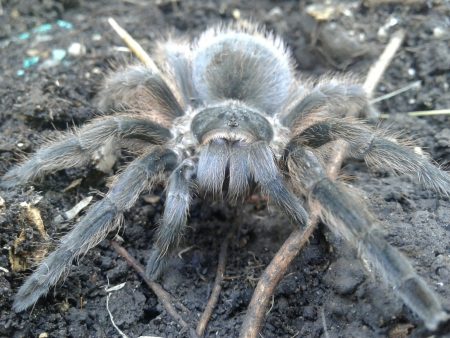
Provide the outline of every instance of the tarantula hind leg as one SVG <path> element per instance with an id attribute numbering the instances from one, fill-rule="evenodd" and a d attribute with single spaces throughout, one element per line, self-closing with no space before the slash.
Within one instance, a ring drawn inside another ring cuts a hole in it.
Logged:
<path id="1" fill-rule="evenodd" d="M 169 130 L 147 119 L 137 116 L 120 115 L 99 118 L 95 119 L 80 129 L 73 132 L 63 134 L 59 139 L 41 148 L 26 161 L 7 172 L 4 177 L 0 180 L 0 187 L 8 188 L 13 187 L 18 184 L 24 184 L 32 180 L 39 178 L 48 173 L 63 169 L 82 165 L 89 161 L 97 150 L 104 146 L 107 146 L 115 142 L 122 144 L 129 140 L 139 140 L 148 142 L 154 144 L 159 144 L 171 137 Z"/>
<path id="2" fill-rule="evenodd" d="M 418 154 L 411 148 L 401 144 L 396 140 L 388 136 L 385 131 L 378 130 L 374 130 L 370 127 L 360 122 L 346 119 L 330 119 L 315 124 L 306 129 L 293 138 L 293 142 L 303 146 L 315 148 L 319 147 L 329 142 L 337 140 L 345 140 L 349 145 L 349 154 L 351 157 L 364 159 L 368 166 L 373 167 L 391 170 L 398 174 L 405 174 L 418 177 L 419 181 L 429 188 L 443 195 L 450 195 L 450 175 L 446 172 L 433 165 L 426 156 Z"/>
<path id="3" fill-rule="evenodd" d="M 378 221 L 374 218 L 361 201 L 348 191 L 344 184 L 331 181 L 326 175 L 320 162 L 312 150 L 291 144 L 288 149 L 284 159 L 290 174 L 293 178 L 294 184 L 308 196 L 310 203 L 317 203 L 320 208 L 322 217 L 331 230 L 343 237 L 352 245 L 358 248 L 359 253 L 366 258 L 381 275 L 393 288 L 408 307 L 423 320 L 428 329 L 435 330 L 450 319 L 449 315 L 443 308 L 438 297 L 420 276 L 416 273 L 408 260 L 385 240 L 377 226 Z"/>
<path id="4" fill-rule="evenodd" d="M 188 158 L 181 163 L 172 173 L 169 178 L 167 188 L 165 206 L 164 212 L 157 231 L 155 247 L 151 251 L 146 268 L 146 273 L 150 278 L 154 280 L 158 278 L 164 269 L 167 257 L 178 244 L 186 225 L 188 213 L 193 187 L 193 180 L 197 171 L 197 165 L 196 160 L 192 158 Z"/>
<path id="5" fill-rule="evenodd" d="M 152 182 L 159 173 L 165 170 L 172 170 L 176 165 L 177 158 L 176 154 L 169 150 L 158 147 L 133 161 L 117 178 L 108 193 L 103 199 L 92 206 L 78 224 L 67 234 L 61 240 L 56 250 L 47 257 L 21 287 L 16 295 L 13 307 L 16 312 L 22 311 L 35 303 L 39 298 L 47 293 L 50 287 L 54 285 L 69 268 L 73 260 L 86 252 L 91 248 L 104 239 L 107 233 L 119 226 L 123 212 L 133 206 L 142 191 L 150 187 Z"/>
<path id="6" fill-rule="evenodd" d="M 361 116 L 371 115 L 372 106 L 368 104 L 367 96 L 361 84 L 353 83 L 341 82 L 337 80 L 330 81 L 318 85 L 311 89 L 308 93 L 292 106 L 288 113 L 281 118 L 283 125 L 288 126 L 292 126 L 298 121 L 302 122 L 319 117 L 323 117 L 326 114 L 336 117 L 344 117 L 350 113 L 356 116 Z"/>
<path id="7" fill-rule="evenodd" d="M 184 112 L 168 84 L 159 71 L 140 65 L 133 65 L 124 68 L 113 73 L 110 77 L 106 78 L 101 91 L 98 96 L 97 105 L 99 109 L 105 112 L 112 111 L 123 111 L 136 109 L 148 112 L 153 109 L 159 112 L 158 116 L 166 122 L 176 117 L 182 116 Z"/>

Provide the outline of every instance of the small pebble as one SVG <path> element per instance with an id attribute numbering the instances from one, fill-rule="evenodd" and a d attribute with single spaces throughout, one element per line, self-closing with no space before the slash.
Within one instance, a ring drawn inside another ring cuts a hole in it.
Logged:
<path id="1" fill-rule="evenodd" d="M 18 39 L 22 40 L 26 40 L 30 37 L 30 33 L 26 32 L 22 33 L 18 36 Z"/>
<path id="2" fill-rule="evenodd" d="M 52 52 L 52 59 L 56 61 L 60 61 L 64 59 L 66 55 L 66 51 L 63 49 L 53 49 Z"/>
<path id="3" fill-rule="evenodd" d="M 29 68 L 34 65 L 38 63 L 40 59 L 39 56 L 32 56 L 32 57 L 24 59 L 23 64 L 23 68 Z"/>
<path id="4" fill-rule="evenodd" d="M 436 38 L 442 38 L 444 36 L 445 32 L 445 30 L 441 27 L 435 27 L 433 30 L 433 36 Z"/>
<path id="5" fill-rule="evenodd" d="M 75 42 L 71 44 L 68 49 L 68 53 L 73 56 L 78 56 L 84 54 L 85 54 L 86 50 L 85 46 L 77 42 Z"/>
<path id="6" fill-rule="evenodd" d="M 102 39 L 100 38 L 102 38 L 100 34 L 97 33 L 92 35 L 92 40 L 94 41 L 98 41 Z"/>
<path id="7" fill-rule="evenodd" d="M 5 205 L 5 201 L 0 195 L 0 208 L 4 207 Z"/>
<path id="8" fill-rule="evenodd" d="M 73 24 L 67 21 L 63 20 L 58 20 L 57 23 L 58 26 L 65 29 L 71 29 L 73 28 Z"/>
<path id="9" fill-rule="evenodd" d="M 39 56 L 40 52 L 38 49 L 31 48 L 33 49 L 29 49 L 26 51 L 26 55 L 31 56 L 29 57 L 35 56 Z"/>
<path id="10" fill-rule="evenodd" d="M 45 24 L 41 25 L 33 29 L 33 32 L 36 33 L 44 33 L 50 31 L 52 29 L 52 25 L 50 24 Z"/>

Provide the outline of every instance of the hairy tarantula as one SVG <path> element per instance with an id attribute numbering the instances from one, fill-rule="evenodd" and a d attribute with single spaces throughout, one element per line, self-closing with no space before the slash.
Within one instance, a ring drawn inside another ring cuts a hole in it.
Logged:
<path id="1" fill-rule="evenodd" d="M 253 186 L 258 186 L 296 224 L 303 226 L 309 217 L 301 201 L 319 205 L 324 219 L 332 231 L 342 236 L 381 273 L 408 307 L 420 317 L 428 328 L 433 330 L 450 318 L 438 298 L 403 255 L 384 240 L 376 219 L 343 183 L 329 180 L 323 164 L 327 151 L 335 141 L 342 140 L 348 143 L 348 157 L 362 159 L 370 166 L 389 168 L 395 172 L 416 175 L 425 185 L 439 193 L 450 193 L 450 176 L 430 163 L 427 158 L 358 120 L 343 118 L 349 111 L 361 115 L 370 109 L 364 90 L 349 77 L 322 78 L 317 81 L 302 81 L 296 74 L 291 56 L 280 38 L 249 23 L 210 28 L 192 42 L 174 39 L 157 43 L 154 66 L 135 65 L 122 68 L 107 78 L 99 95 L 99 110 L 113 114 L 95 119 L 79 129 L 64 134 L 57 140 L 41 148 L 25 162 L 6 173 L 1 182 L 3 187 L 15 187 L 57 170 L 86 164 L 100 152 L 107 153 L 123 147 L 140 148 L 142 152 L 114 180 L 107 194 L 90 208 L 76 226 L 61 239 L 56 250 L 49 255 L 26 281 L 17 293 L 13 307 L 17 311 L 22 311 L 33 304 L 53 286 L 70 267 L 73 260 L 100 242 L 110 231 L 119 227 L 123 213 L 132 207 L 142 192 L 151 188 L 155 181 L 167 178 L 165 208 L 147 266 L 147 273 L 155 279 L 162 272 L 166 257 L 176 248 L 186 226 L 191 197 L 196 191 L 235 200 L 244 197 Z"/>

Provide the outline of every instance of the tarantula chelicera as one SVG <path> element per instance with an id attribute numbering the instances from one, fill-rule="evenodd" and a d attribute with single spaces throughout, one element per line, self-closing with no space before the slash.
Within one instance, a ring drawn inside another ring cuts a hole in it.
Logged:
<path id="1" fill-rule="evenodd" d="M 147 266 L 147 273 L 154 278 L 160 274 L 167 256 L 176 248 L 185 228 L 191 197 L 196 191 L 235 200 L 244 197 L 252 187 L 258 187 L 299 226 L 304 226 L 308 215 L 302 200 L 319 205 L 324 219 L 332 231 L 342 236 L 357 249 L 386 279 L 408 307 L 418 315 L 429 329 L 435 329 L 450 318 L 435 294 L 403 255 L 384 240 L 375 219 L 359 199 L 349 192 L 344 183 L 332 181 L 327 176 L 323 163 L 327 153 L 334 141 L 341 140 L 348 143 L 348 157 L 364 159 L 367 165 L 391 169 L 395 172 L 415 175 L 427 186 L 439 193 L 449 194 L 450 190 L 450 176 L 430 163 L 428 159 L 383 133 L 355 119 L 344 118 L 349 112 L 359 116 L 370 109 L 364 90 L 349 77 L 325 77 L 315 81 L 302 81 L 296 74 L 291 56 L 280 38 L 250 24 L 239 24 L 208 29 L 191 43 L 175 39 L 156 44 L 154 65 L 133 65 L 119 70 L 107 78 L 99 95 L 99 109 L 107 114 L 41 148 L 25 162 L 6 173 L 1 184 L 7 187 L 24 184 L 49 172 L 85 164 L 100 153 L 107 153 L 123 146 L 141 150 L 141 154 L 116 177 L 104 198 L 93 205 L 75 227 L 61 239 L 56 250 L 47 257 L 21 287 L 15 299 L 14 310 L 21 311 L 32 305 L 58 281 L 75 259 L 104 239 L 108 232 L 119 227 L 123 213 L 131 208 L 143 191 L 151 188 L 155 181 L 167 178 L 165 208 Z"/>

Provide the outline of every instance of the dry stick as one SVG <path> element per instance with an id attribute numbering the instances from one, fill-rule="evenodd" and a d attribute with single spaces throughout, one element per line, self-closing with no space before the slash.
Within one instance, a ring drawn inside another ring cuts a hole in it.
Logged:
<path id="1" fill-rule="evenodd" d="M 267 307 L 276 287 L 283 277 L 290 264 L 300 251 L 302 247 L 306 244 L 316 227 L 318 222 L 318 213 L 312 213 L 307 226 L 304 230 L 294 230 L 284 243 L 263 273 L 260 278 L 254 292 L 241 328 L 240 337 L 258 337 L 265 315 Z"/>
<path id="2" fill-rule="evenodd" d="M 132 38 L 130 34 L 117 23 L 112 17 L 108 18 L 108 22 L 112 27 L 117 34 L 121 37 L 128 47 L 136 56 L 136 57 L 148 67 L 157 72 L 158 72 L 158 68 L 154 62 L 148 54 L 140 45 L 137 41 Z"/>
<path id="3" fill-rule="evenodd" d="M 118 243 L 112 239 L 111 245 L 118 254 L 124 258 L 127 262 L 140 276 L 148 286 L 155 294 L 168 313 L 181 325 L 183 329 L 186 329 L 192 337 L 193 334 L 196 338 L 196 335 L 191 327 L 181 316 L 177 311 L 173 305 L 175 302 L 170 294 L 166 291 L 157 283 L 148 279 L 144 271 L 144 269 L 127 251 L 127 250 Z"/>
<path id="4" fill-rule="evenodd" d="M 218 302 L 220 293 L 222 288 L 221 284 L 223 280 L 226 265 L 227 257 L 228 246 L 234 231 L 232 226 L 225 240 L 222 244 L 220 249 L 219 260 L 215 279 L 213 288 L 209 299 L 204 311 L 201 316 L 196 329 L 196 332 L 199 337 L 203 337 L 206 328 L 214 310 L 214 309 Z"/>
<path id="5" fill-rule="evenodd" d="M 257 338 L 261 329 L 267 307 L 276 287 L 281 280 L 293 260 L 308 241 L 319 222 L 319 215 L 320 211 L 318 205 L 312 204 L 310 211 L 310 217 L 306 227 L 303 231 L 299 230 L 294 230 L 277 253 L 266 269 L 262 274 L 255 290 L 245 316 L 240 334 L 240 338 Z M 371 97 L 384 72 L 404 39 L 404 31 L 399 31 L 394 34 L 380 57 L 373 67 L 371 67 L 364 85 L 368 97 Z M 331 179 L 336 179 L 348 148 L 346 145 L 338 144 L 334 150 L 334 154 L 327 167 L 327 173 Z"/>
<path id="6" fill-rule="evenodd" d="M 363 87 L 366 92 L 368 99 L 372 98 L 374 92 L 386 69 L 391 62 L 394 56 L 398 49 L 401 45 L 404 39 L 405 35 L 405 31 L 399 30 L 393 34 L 383 53 L 382 53 L 377 61 L 370 69 Z"/>

